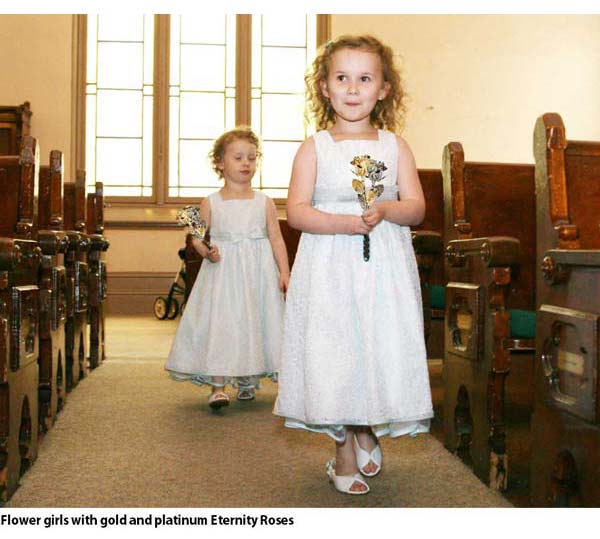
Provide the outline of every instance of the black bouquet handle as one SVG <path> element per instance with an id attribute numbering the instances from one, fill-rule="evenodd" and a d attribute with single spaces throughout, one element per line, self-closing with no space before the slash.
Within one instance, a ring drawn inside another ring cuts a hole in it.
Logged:
<path id="1" fill-rule="evenodd" d="M 369 261 L 370 257 L 370 238 L 368 234 L 364 234 L 363 237 L 363 257 L 364 261 Z"/>

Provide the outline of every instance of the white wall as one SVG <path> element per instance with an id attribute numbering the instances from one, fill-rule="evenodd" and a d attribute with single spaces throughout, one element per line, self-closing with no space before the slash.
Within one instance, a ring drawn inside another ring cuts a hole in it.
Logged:
<path id="1" fill-rule="evenodd" d="M 30 100 L 33 115 L 31 120 L 32 126 L 32 134 L 39 140 L 41 164 L 47 164 L 50 150 L 62 150 L 64 158 L 64 168 L 66 179 L 70 181 L 71 108 L 72 102 L 71 75 L 72 47 L 72 15 L 0 15 L 0 64 L 2 68 L 2 80 L 0 86 L 0 104 L 5 105 L 17 105 Z"/>
<path id="2" fill-rule="evenodd" d="M 418 166 L 426 168 L 439 168 L 443 146 L 451 141 L 459 141 L 464 145 L 466 159 L 480 161 L 505 161 L 533 163 L 532 134 L 536 118 L 545 112 L 559 112 L 565 122 L 568 139 L 600 139 L 600 109 L 597 105 L 600 85 L 600 15 L 335 15 L 332 20 L 332 35 L 371 33 L 392 47 L 399 57 L 410 96 L 405 135 L 415 154 Z"/>

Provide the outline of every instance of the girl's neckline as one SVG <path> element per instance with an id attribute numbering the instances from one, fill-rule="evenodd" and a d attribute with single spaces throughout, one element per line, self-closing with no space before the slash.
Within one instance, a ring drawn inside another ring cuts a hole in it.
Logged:
<path id="1" fill-rule="evenodd" d="M 336 141 L 328 129 L 324 130 L 327 134 L 332 143 L 336 144 L 345 142 L 349 141 L 370 142 L 377 142 L 381 141 L 381 129 L 377 129 L 377 138 L 372 139 L 358 138 L 349 138 L 338 140 Z"/>
<path id="2" fill-rule="evenodd" d="M 256 191 L 252 190 L 252 197 L 236 198 L 224 198 L 221 192 L 222 191 L 217 191 L 218 196 L 220 197 L 221 201 L 225 202 L 232 201 L 247 201 L 254 200 L 256 197 Z"/>

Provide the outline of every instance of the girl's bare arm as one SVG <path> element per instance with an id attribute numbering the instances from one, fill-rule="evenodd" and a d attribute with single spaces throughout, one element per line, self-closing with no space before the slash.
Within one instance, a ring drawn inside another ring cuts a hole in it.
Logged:
<path id="1" fill-rule="evenodd" d="M 275 260 L 279 269 L 280 275 L 289 275 L 290 271 L 286 247 L 279 224 L 276 207 L 272 199 L 267 198 L 267 207 L 266 211 L 268 236 L 270 241 Z"/>

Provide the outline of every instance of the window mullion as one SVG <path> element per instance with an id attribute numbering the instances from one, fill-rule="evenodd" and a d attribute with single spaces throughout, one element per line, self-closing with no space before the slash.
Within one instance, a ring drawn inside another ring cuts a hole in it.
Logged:
<path id="1" fill-rule="evenodd" d="M 248 14 L 238 14 L 236 17 L 236 119 L 236 125 L 251 125 L 251 86 L 252 64 L 252 15 Z"/>
<path id="2" fill-rule="evenodd" d="M 331 14 L 318 14 L 317 17 L 317 47 L 321 46 L 328 41 L 331 37 Z"/>
<path id="3" fill-rule="evenodd" d="M 153 197 L 156 203 L 161 204 L 165 202 L 168 190 L 169 168 L 169 86 L 170 30 L 170 15 L 155 15 L 154 84 L 154 101 L 153 142 Z"/>

